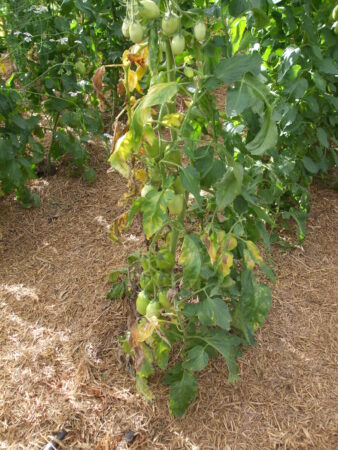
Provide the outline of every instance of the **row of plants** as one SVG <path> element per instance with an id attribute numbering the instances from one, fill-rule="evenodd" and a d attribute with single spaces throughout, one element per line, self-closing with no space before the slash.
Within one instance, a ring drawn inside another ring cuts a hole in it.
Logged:
<path id="1" fill-rule="evenodd" d="M 105 88 L 104 92 L 96 92 L 91 79 L 103 60 L 112 65 L 119 60 L 126 45 L 121 30 L 121 25 L 124 8 L 115 0 L 90 0 L 43 1 L 38 3 L 32 0 L 24 0 L 19 3 L 12 0 L 7 0 L 1 4 L 1 45 L 4 58 L 9 55 L 14 70 L 0 83 L 0 193 L 5 194 L 15 191 L 17 197 L 26 206 L 37 205 L 38 197 L 30 193 L 26 186 L 27 180 L 36 177 L 37 165 L 45 161 L 45 172 L 50 173 L 52 163 L 57 161 L 65 154 L 69 155 L 71 173 L 82 177 L 89 182 L 94 182 L 95 172 L 89 163 L 88 142 L 94 136 L 103 139 L 104 130 L 109 133 L 113 115 L 121 107 L 117 92 L 119 72 L 115 67 L 106 71 L 104 79 Z M 102 115 L 103 111 L 109 111 L 105 115 L 105 129 Z M 40 142 L 44 142 L 45 152 L 41 146 Z M 5 72 L 5 66 L 1 64 L 2 71 Z M 96 107 L 100 101 L 100 112 Z"/>
<path id="2" fill-rule="evenodd" d="M 305 236 L 305 220 L 309 206 L 307 189 L 314 175 L 325 172 L 337 163 L 336 146 L 337 105 L 336 100 L 337 58 L 336 13 L 329 1 L 285 1 L 255 0 L 207 2 L 128 0 L 122 32 L 135 43 L 122 57 L 126 105 L 124 112 L 128 123 L 121 135 L 117 133 L 114 149 L 109 161 L 129 182 L 129 209 L 115 220 L 111 228 L 111 237 L 117 241 L 121 232 L 129 227 L 136 216 L 141 218 L 147 248 L 128 256 L 128 267 L 112 271 L 109 298 L 129 298 L 135 315 L 135 322 L 121 339 L 121 345 L 134 362 L 137 390 L 150 399 L 154 396 L 148 382 L 157 370 L 163 370 L 163 382 L 170 387 L 170 411 L 180 418 L 197 395 L 198 373 L 206 367 L 210 359 L 222 355 L 227 363 L 229 383 L 238 379 L 238 358 L 246 347 L 255 343 L 254 334 L 264 323 L 271 305 L 271 293 L 267 283 L 275 280 L 274 272 L 268 263 L 270 243 L 278 241 L 281 220 L 295 219 L 300 240 Z M 218 105 L 215 89 L 222 89 L 226 105 Z M 123 129 L 117 118 L 115 130 Z M 267 257 L 263 258 L 261 247 L 265 246 Z"/>

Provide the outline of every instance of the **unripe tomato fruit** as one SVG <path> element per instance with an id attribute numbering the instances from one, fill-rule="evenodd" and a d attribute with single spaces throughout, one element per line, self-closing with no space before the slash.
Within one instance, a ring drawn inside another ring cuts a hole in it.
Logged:
<path id="1" fill-rule="evenodd" d="M 155 280 L 157 285 L 162 288 L 167 288 L 171 286 L 171 277 L 169 273 L 163 272 L 157 272 L 155 275 Z"/>
<path id="2" fill-rule="evenodd" d="M 206 36 L 206 25 L 201 21 L 199 21 L 194 27 L 194 35 L 196 39 L 200 42 L 204 41 L 204 40 Z"/>
<path id="3" fill-rule="evenodd" d="M 336 21 L 333 26 L 334 33 L 337 35 L 338 35 L 338 21 Z"/>
<path id="4" fill-rule="evenodd" d="M 177 32 L 178 28 L 179 30 L 180 21 L 179 17 L 175 15 L 168 13 L 163 17 L 162 22 L 162 30 L 166 35 L 170 36 Z"/>
<path id="5" fill-rule="evenodd" d="M 147 308 L 150 302 L 150 300 L 149 298 L 144 291 L 142 291 L 137 295 L 136 306 L 137 312 L 142 315 L 145 315 L 146 313 Z"/>
<path id="6" fill-rule="evenodd" d="M 187 78 L 193 78 L 194 74 L 194 70 L 190 67 L 189 66 L 185 66 L 184 69 L 184 73 Z"/>
<path id="7" fill-rule="evenodd" d="M 167 204 L 170 214 L 174 215 L 178 215 L 182 212 L 184 204 L 184 199 L 182 195 L 183 194 L 175 194 L 172 200 L 168 201 L 168 204 Z"/>
<path id="8" fill-rule="evenodd" d="M 181 194 L 185 192 L 185 190 L 181 182 L 181 180 L 179 176 L 175 179 L 175 180 L 173 184 L 174 189 L 176 194 Z"/>
<path id="9" fill-rule="evenodd" d="M 158 296 L 159 303 L 163 306 L 165 310 L 169 310 L 171 307 L 170 301 L 168 299 L 165 291 L 161 291 Z"/>
<path id="10" fill-rule="evenodd" d="M 184 51 L 185 47 L 185 39 L 183 35 L 177 34 L 172 38 L 171 45 L 172 51 L 174 55 L 178 55 L 182 53 Z"/>
<path id="11" fill-rule="evenodd" d="M 143 35 L 144 31 L 142 25 L 139 23 L 135 22 L 131 24 L 130 24 L 129 28 L 130 40 L 135 43 L 140 43 L 143 39 Z"/>
<path id="12" fill-rule="evenodd" d="M 126 18 L 123 22 L 121 29 L 122 29 L 122 33 L 124 37 L 129 38 L 130 36 L 129 30 L 130 24 L 130 23 Z"/>
<path id="13" fill-rule="evenodd" d="M 156 263 L 157 267 L 161 270 L 167 271 L 172 269 L 174 266 L 175 262 L 173 254 L 168 250 L 166 249 L 160 249 L 156 255 Z"/>
<path id="14" fill-rule="evenodd" d="M 152 182 L 157 183 L 161 182 L 161 175 L 159 169 L 156 167 L 152 167 L 154 168 L 149 169 L 149 176 Z"/>
<path id="15" fill-rule="evenodd" d="M 149 318 L 154 316 L 159 318 L 161 310 L 162 309 L 160 303 L 156 301 L 152 301 L 147 305 L 146 310 L 146 318 L 147 316 Z"/>
<path id="16" fill-rule="evenodd" d="M 81 75 L 82 76 L 84 76 L 86 73 L 86 69 L 85 64 L 81 61 L 80 60 L 76 62 L 74 66 L 75 71 Z"/>
<path id="17" fill-rule="evenodd" d="M 338 19 L 338 5 L 336 5 L 334 9 L 332 11 L 332 17 L 334 21 L 337 21 Z"/>
<path id="18" fill-rule="evenodd" d="M 141 0 L 140 5 L 139 11 L 141 16 L 144 18 L 149 19 L 154 19 L 159 17 L 160 15 L 160 10 L 158 6 L 154 1 L 150 0 Z"/>
<path id="19" fill-rule="evenodd" d="M 150 191 L 154 189 L 154 187 L 150 184 L 145 184 L 141 191 L 141 197 L 145 197 Z"/>

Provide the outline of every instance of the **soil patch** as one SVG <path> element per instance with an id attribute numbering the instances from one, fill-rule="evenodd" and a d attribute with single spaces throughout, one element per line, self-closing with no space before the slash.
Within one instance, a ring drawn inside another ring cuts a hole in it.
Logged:
<path id="1" fill-rule="evenodd" d="M 301 248 L 285 252 L 275 248 L 275 263 L 278 276 L 273 292 L 274 302 L 269 318 L 257 336 L 257 346 L 246 351 L 240 361 L 242 380 L 233 386 L 227 385 L 225 364 L 221 360 L 211 363 L 200 376 L 198 399 L 181 421 L 169 416 L 167 388 L 161 385 L 159 376 L 153 383 L 156 401 L 150 404 L 136 394 L 134 380 L 120 363 L 117 338 L 126 329 L 128 308 L 122 301 L 110 302 L 105 299 L 109 286 L 107 279 L 110 269 L 122 265 L 128 252 L 144 244 L 138 223 L 123 238 L 122 245 L 113 244 L 108 238 L 107 227 L 114 218 L 122 212 L 117 203 L 125 189 L 125 182 L 115 173 L 107 173 L 105 150 L 99 148 L 94 151 L 98 178 L 94 186 L 87 186 L 80 180 L 68 178 L 62 170 L 55 177 L 37 180 L 35 187 L 42 197 L 41 209 L 26 211 L 11 198 L 0 200 L 0 412 L 0 449 L 42 449 L 53 432 L 65 428 L 70 432 L 64 442 L 64 449 L 115 449 L 122 435 L 130 429 L 138 434 L 131 448 L 148 449 L 234 449 L 334 449 L 337 442 L 337 301 L 338 259 L 336 243 L 336 231 L 338 227 L 338 197 L 336 192 L 317 186 L 312 187 L 312 209 L 308 224 L 308 238 Z"/>

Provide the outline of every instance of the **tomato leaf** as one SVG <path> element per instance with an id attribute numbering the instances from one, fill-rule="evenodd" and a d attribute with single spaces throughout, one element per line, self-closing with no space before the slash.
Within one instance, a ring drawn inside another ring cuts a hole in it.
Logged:
<path id="1" fill-rule="evenodd" d="M 184 369 L 195 371 L 201 371 L 207 366 L 209 359 L 208 353 L 206 352 L 205 347 L 201 346 L 202 345 L 198 345 L 190 349 L 188 353 L 187 358 L 182 365 Z"/>
<path id="2" fill-rule="evenodd" d="M 260 55 L 258 53 L 254 53 L 251 55 L 236 55 L 230 58 L 222 60 L 215 68 L 215 76 L 223 82 L 226 83 L 232 83 L 238 81 L 242 79 L 246 73 L 250 72 L 253 76 L 257 76 L 260 73 L 261 59 Z"/>
<path id="3" fill-rule="evenodd" d="M 182 184 L 185 189 L 193 194 L 197 202 L 199 207 L 202 208 L 202 199 L 200 195 L 200 189 L 199 174 L 197 170 L 193 167 L 192 166 L 188 166 L 188 167 L 182 169 L 180 175 L 180 179 Z"/>
<path id="4" fill-rule="evenodd" d="M 197 235 L 192 234 L 190 235 L 186 234 L 183 242 L 181 255 L 179 259 L 179 264 L 183 266 L 183 275 L 184 283 L 187 287 L 191 287 L 195 285 L 199 278 L 201 267 L 201 262 L 200 247 L 198 244 L 199 239 Z"/>
<path id="5" fill-rule="evenodd" d="M 148 240 L 152 236 L 163 227 L 168 217 L 167 210 L 167 202 L 165 194 L 165 191 L 157 191 L 153 190 L 155 191 L 150 191 L 143 201 L 141 209 L 143 213 L 143 227 L 145 234 Z"/>
<path id="6" fill-rule="evenodd" d="M 172 371 L 167 374 L 164 379 L 164 383 L 170 385 L 170 410 L 172 414 L 181 418 L 182 418 L 189 405 L 196 399 L 197 391 L 197 380 L 191 371 L 186 370 L 182 370 L 181 364 L 174 367 L 175 371 Z"/>
<path id="7" fill-rule="evenodd" d="M 216 200 L 217 208 L 222 210 L 223 209 L 230 205 L 241 192 L 242 187 L 243 175 L 243 167 L 239 164 L 235 163 L 233 167 L 229 167 L 227 171 L 223 177 L 216 185 Z"/>

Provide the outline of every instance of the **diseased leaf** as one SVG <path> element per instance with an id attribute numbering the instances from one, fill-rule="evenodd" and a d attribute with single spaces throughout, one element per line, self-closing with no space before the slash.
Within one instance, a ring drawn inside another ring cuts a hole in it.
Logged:
<path id="1" fill-rule="evenodd" d="M 241 280 L 242 289 L 240 298 L 236 304 L 232 313 L 232 323 L 234 327 L 242 332 L 248 344 L 255 345 L 254 333 L 264 322 L 271 307 L 272 301 L 270 289 L 265 285 L 256 282 L 252 271 L 246 269 L 242 271 Z"/>
<path id="2" fill-rule="evenodd" d="M 170 384 L 170 410 L 172 414 L 180 418 L 182 418 L 189 405 L 196 399 L 197 391 L 197 380 L 191 371 L 185 370 L 181 370 L 176 376 L 176 380 L 174 381 L 172 380 Z"/>
<path id="3" fill-rule="evenodd" d="M 124 178 L 129 178 L 130 172 L 130 168 L 126 160 L 131 156 L 132 152 L 136 149 L 137 145 L 130 130 L 126 134 L 119 138 L 115 146 L 114 153 L 110 156 L 109 161 L 112 167 L 118 171 Z"/>
<path id="4" fill-rule="evenodd" d="M 143 227 L 145 234 L 148 240 L 152 236 L 163 227 L 168 217 L 167 210 L 167 202 L 165 194 L 165 191 L 158 191 L 154 190 L 149 192 L 147 196 L 145 197 L 141 207 L 143 214 Z"/>
<path id="5" fill-rule="evenodd" d="M 184 283 L 187 287 L 191 287 L 195 285 L 199 278 L 201 267 L 201 260 L 200 249 L 198 244 L 195 240 L 200 239 L 195 235 L 190 235 L 186 234 L 184 238 L 181 255 L 179 259 L 179 264 L 183 266 L 183 275 Z"/>

